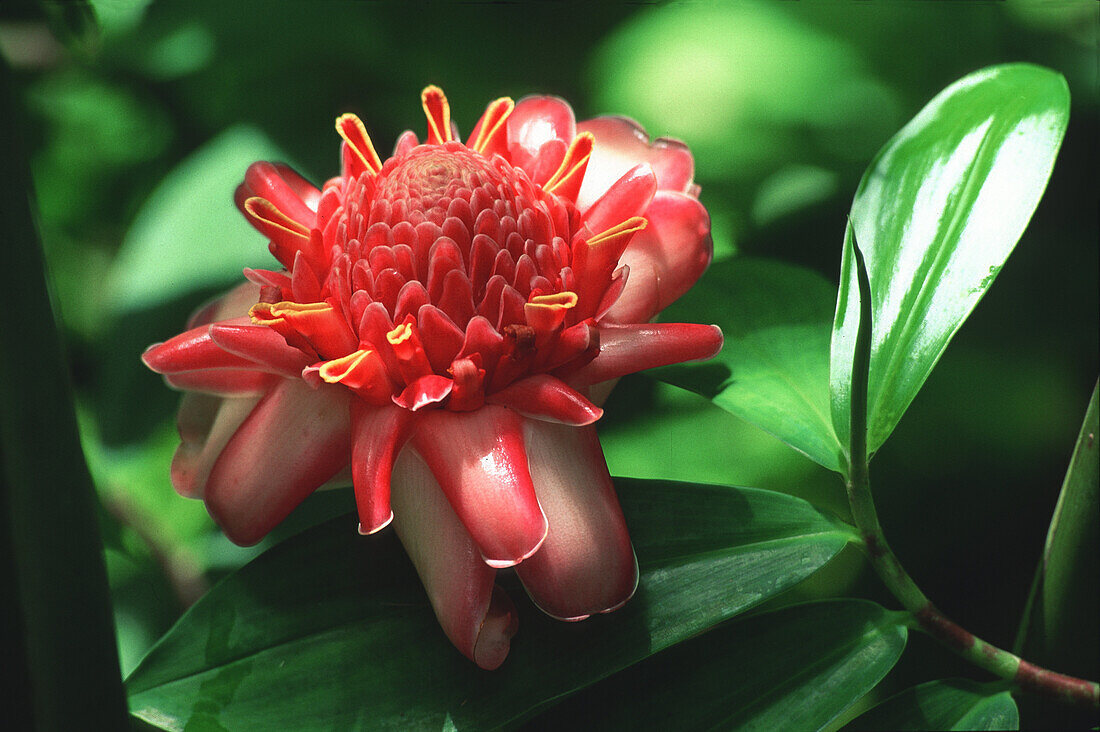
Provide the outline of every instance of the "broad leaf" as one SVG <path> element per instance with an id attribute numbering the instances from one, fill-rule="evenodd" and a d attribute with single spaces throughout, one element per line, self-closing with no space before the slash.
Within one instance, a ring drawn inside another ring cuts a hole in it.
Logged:
<path id="1" fill-rule="evenodd" d="M 1017 707 L 1010 693 L 1001 686 L 988 686 L 961 679 L 948 679 L 928 682 L 905 690 L 881 703 L 852 722 L 845 730 L 1000 730 L 1019 729 L 1019 717 Z"/>
<path id="2" fill-rule="evenodd" d="M 766 491 L 662 482 L 617 480 L 642 572 L 638 593 L 622 610 L 572 625 L 548 619 L 526 602 L 519 603 L 520 629 L 504 667 L 495 672 L 482 672 L 452 648 L 439 628 L 413 570 L 390 533 L 369 540 L 356 535 L 353 515 L 334 520 L 281 543 L 221 584 L 195 605 L 141 663 L 128 681 L 132 712 L 167 729 L 182 729 L 190 723 L 234 729 L 347 729 L 367 727 L 484 729 L 513 724 L 558 699 L 772 597 L 822 566 L 851 539 L 850 533 L 800 499 Z M 520 602 L 523 590 L 509 585 L 511 596 Z"/>
<path id="3" fill-rule="evenodd" d="M 1100 461 L 1096 437 L 1100 430 L 1100 409 L 1098 405 L 1098 386 L 1094 388 L 1050 525 L 1043 554 L 1021 632 L 1031 629 L 1026 648 L 1041 662 L 1072 673 L 1091 675 L 1096 673 L 1097 626 L 1095 621 L 1100 604 L 1096 582 L 1100 536 Z"/>
<path id="4" fill-rule="evenodd" d="M 831 356 L 832 422 L 845 447 L 849 430 L 849 393 L 859 304 L 852 250 L 854 235 L 867 260 L 872 295 L 873 329 L 868 402 L 868 448 L 872 453 L 886 440 L 958 329 L 987 290 L 1023 232 L 1045 188 L 1067 124 L 1069 99 L 1066 83 L 1059 74 L 1033 65 L 1015 64 L 988 68 L 967 76 L 941 92 L 881 150 L 864 175 L 852 205 L 851 222 L 846 233 Z"/>
<path id="5" fill-rule="evenodd" d="M 193 153 L 165 178 L 142 206 L 121 247 L 108 283 L 109 305 L 115 314 L 123 314 L 155 306 L 195 291 L 243 281 L 242 268 L 276 266 L 264 237 L 255 231 L 233 205 L 233 194 L 250 164 L 258 160 L 285 161 L 286 155 L 258 129 L 241 125 L 225 131 Z"/>
<path id="6" fill-rule="evenodd" d="M 828 469 L 841 470 L 840 447 L 829 416 L 829 325 L 835 302 L 835 288 L 813 271 L 773 261 L 745 258 L 716 263 L 699 283 L 664 314 L 662 319 L 719 324 L 725 337 L 724 347 L 715 359 L 702 364 L 671 367 L 657 371 L 657 377 L 712 399 L 719 406 L 769 432 Z"/>
<path id="7" fill-rule="evenodd" d="M 803 604 L 733 622 L 664 652 L 584 693 L 584 727 L 591 729 L 709 730 L 714 729 L 761 730 L 811 730 L 824 728 L 879 682 L 898 660 L 908 639 L 904 614 L 888 611 L 868 601 L 846 599 Z M 564 708 L 549 713 L 546 728 L 568 728 L 569 724 L 556 722 L 574 709 Z"/>

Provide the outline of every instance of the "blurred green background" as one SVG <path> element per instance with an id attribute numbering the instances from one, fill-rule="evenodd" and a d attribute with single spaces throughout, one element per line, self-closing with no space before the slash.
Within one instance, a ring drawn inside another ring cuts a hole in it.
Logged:
<path id="1" fill-rule="evenodd" d="M 800 264 L 836 280 L 847 207 L 864 168 L 881 145 L 938 91 L 967 72 L 1002 61 L 1031 61 L 1064 73 L 1073 95 L 1070 128 L 1046 195 L 999 281 L 960 333 L 873 466 L 882 522 L 910 573 L 947 614 L 998 645 L 1011 644 L 1098 364 L 1097 155 L 1099 5 L 1093 0 L 1013 2 L 748 2 L 667 4 L 443 4 L 99 0 L 88 3 L 5 3 L 0 12 L 0 51 L 17 74 L 46 252 L 76 385 L 85 451 L 98 486 L 124 673 L 210 583 L 260 551 L 235 548 L 217 533 L 200 503 L 177 498 L 168 481 L 177 397 L 138 361 L 144 346 L 178 333 L 189 310 L 239 279 L 241 267 L 273 264 L 264 243 L 232 206 L 232 191 L 254 159 L 288 160 L 318 185 L 339 168 L 335 115 L 356 111 L 382 151 L 407 127 L 424 132 L 418 93 L 429 82 L 443 87 L 464 134 L 495 97 L 551 92 L 570 100 L 580 119 L 603 113 L 631 115 L 652 134 L 683 138 L 695 153 L 702 200 L 712 214 L 716 257 L 765 256 Z M 613 474 L 749 485 L 799 493 L 844 514 L 841 481 L 764 433 L 687 393 L 637 375 L 622 381 L 609 405 L 601 432 Z M 893 687 L 972 671 L 919 636 L 887 683 Z M 802 591 L 863 594 L 892 606 L 852 553 Z M 311 500 L 295 524 L 352 507 L 340 493 Z M 1097 676 L 1096 652 L 1065 671 Z"/>

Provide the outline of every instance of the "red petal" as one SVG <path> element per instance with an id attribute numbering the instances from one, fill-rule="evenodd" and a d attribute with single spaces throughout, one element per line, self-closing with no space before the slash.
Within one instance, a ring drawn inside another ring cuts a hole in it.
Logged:
<path id="1" fill-rule="evenodd" d="M 403 409 L 415 412 L 426 406 L 441 402 L 450 394 L 453 387 L 453 381 L 441 375 L 433 374 L 428 374 L 414 380 L 399 394 L 392 397 L 392 402 Z"/>
<path id="2" fill-rule="evenodd" d="M 583 221 L 588 230 L 594 234 L 598 234 L 645 212 L 657 189 L 657 183 L 651 168 L 644 163 L 631 168 L 624 174 L 597 200 L 584 213 Z"/>
<path id="3" fill-rule="evenodd" d="M 290 377 L 298 377 L 303 369 L 310 364 L 310 359 L 301 351 L 288 345 L 284 337 L 267 326 L 228 322 L 223 322 L 210 325 L 209 334 L 212 341 L 226 352 L 236 355 L 263 366 L 272 371 Z"/>
<path id="4" fill-rule="evenodd" d="M 567 146 L 576 135 L 575 118 L 570 105 L 560 98 L 551 96 L 528 96 L 518 102 L 507 122 L 508 146 L 512 164 L 525 169 L 531 164 L 544 144 L 553 140 L 560 140 Z"/>
<path id="5" fill-rule="evenodd" d="M 662 138 L 650 142 L 648 135 L 636 122 L 624 117 L 606 116 L 585 121 L 577 125 L 578 132 L 591 132 L 596 138 L 595 147 L 578 200 L 578 206 L 582 211 L 600 196 L 626 171 L 640 162 L 648 162 L 656 175 L 659 189 L 689 193 L 694 170 L 693 159 L 686 145 L 677 140 Z"/>
<path id="6" fill-rule="evenodd" d="M 269 201 L 279 212 L 307 229 L 311 229 L 316 219 L 315 211 L 309 207 L 299 194 L 302 188 L 299 182 L 304 179 L 294 173 L 294 180 L 288 182 L 280 173 L 288 166 L 276 166 L 268 162 L 255 162 L 246 171 L 244 184 L 252 195 Z"/>
<path id="7" fill-rule="evenodd" d="M 547 374 L 538 374 L 513 383 L 504 389 L 485 398 L 487 403 L 504 406 L 526 417 L 577 426 L 590 424 L 600 419 L 604 411 L 593 404 L 584 396 L 560 380 Z"/>
<path id="8" fill-rule="evenodd" d="M 300 381 L 284 380 L 265 396 L 231 438 L 214 465 L 207 482 L 205 496 L 208 510 L 230 539 L 243 546 L 256 543 L 281 521 L 306 497 L 348 463 L 350 443 L 349 400 L 354 398 L 347 390 L 335 387 L 313 389 Z"/>
<path id="9" fill-rule="evenodd" d="M 157 373 L 168 374 L 207 369 L 254 369 L 256 364 L 252 361 L 228 352 L 217 345 L 210 336 L 210 325 L 201 325 L 174 337 L 165 342 L 150 346 L 142 355 L 142 359 L 146 366 Z"/>
<path id="10" fill-rule="evenodd" d="M 515 413 L 503 407 L 487 406 L 472 412 L 452 412 L 440 409 L 424 413 L 413 437 L 413 445 L 424 458 L 489 565 L 498 568 L 515 565 L 535 553 L 546 535 L 547 525 L 532 486 L 523 444 L 522 419 Z"/>
<path id="11" fill-rule="evenodd" d="M 687 361 L 707 359 L 713 356 L 721 349 L 723 341 L 721 330 L 712 325 L 672 323 L 629 325 L 600 325 L 600 352 L 593 360 L 573 374 L 557 374 L 574 386 L 585 386 L 639 371 Z"/>
<path id="12" fill-rule="evenodd" d="M 321 196 L 321 191 L 289 166 L 282 163 L 274 163 L 273 167 L 295 194 L 310 210 L 317 212 Z"/>
<path id="13" fill-rule="evenodd" d="M 206 369 L 165 375 L 165 380 L 169 386 L 178 390 L 197 392 L 210 395 L 230 397 L 239 397 L 263 394 L 280 378 L 274 375 L 255 370 L 223 369 Z"/>
<path id="14" fill-rule="evenodd" d="M 631 323 L 646 322 L 681 296 L 696 282 L 706 269 L 712 257 L 709 214 L 697 200 L 685 194 L 659 191 L 645 213 L 650 225 L 633 237 L 619 261 L 630 267 L 630 278 L 622 295 L 609 310 L 607 316 L 610 322 Z"/>
<path id="15" fill-rule="evenodd" d="M 424 462 L 411 450 L 404 450 L 397 462 L 394 472 L 392 502 L 395 517 L 394 526 L 423 583 L 441 627 L 457 649 L 487 671 L 499 667 L 508 653 L 510 639 L 515 633 L 518 624 L 516 612 L 507 596 L 494 582 L 496 572 L 482 561 L 479 550 L 452 508 Z"/>
<path id="16" fill-rule="evenodd" d="M 390 501 L 392 467 L 407 437 L 413 413 L 407 410 L 392 406 L 375 408 L 356 400 L 352 406 L 352 427 L 353 435 L 352 458 L 352 476 L 360 522 L 360 534 L 372 534 L 385 527 L 393 518 Z"/>
<path id="17" fill-rule="evenodd" d="M 610 611 L 618 608 L 632 596 L 637 585 L 638 571 L 626 527 L 594 427 L 577 428 L 530 421 L 526 429 L 529 460 L 537 494 L 548 516 L 550 533 L 538 552 L 515 569 L 534 601 L 548 614 L 564 620 L 579 620 L 593 613 Z"/>

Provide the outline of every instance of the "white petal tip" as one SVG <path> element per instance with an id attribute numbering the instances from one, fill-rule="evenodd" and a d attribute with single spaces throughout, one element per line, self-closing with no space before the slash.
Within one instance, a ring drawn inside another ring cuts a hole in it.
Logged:
<path id="1" fill-rule="evenodd" d="M 388 526 L 394 520 L 394 515 L 391 511 L 387 519 L 376 526 L 372 528 L 365 530 L 362 523 L 358 523 L 358 533 L 363 536 L 368 536 L 377 533 Z"/>

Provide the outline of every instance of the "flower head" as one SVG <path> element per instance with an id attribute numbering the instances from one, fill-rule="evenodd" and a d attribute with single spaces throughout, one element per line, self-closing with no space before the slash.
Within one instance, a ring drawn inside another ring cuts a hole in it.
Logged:
<path id="1" fill-rule="evenodd" d="M 172 482 L 182 495 L 200 497 L 228 536 L 240 544 L 256 543 L 316 488 L 350 470 L 363 534 L 377 532 L 392 521 L 420 574 L 442 626 L 459 650 L 487 669 L 503 662 L 516 626 L 515 609 L 494 580 L 496 570 L 513 565 L 534 601 L 552 616 L 576 620 L 623 605 L 637 586 L 636 563 L 593 425 L 601 416 L 599 385 L 633 371 L 714 355 L 722 337 L 715 326 L 648 322 L 689 287 L 710 262 L 709 218 L 695 196 L 692 156 L 681 142 L 649 139 L 631 120 L 606 116 L 576 125 L 570 106 L 556 97 L 502 98 L 490 104 L 463 144 L 442 91 L 430 86 L 421 95 L 429 130 L 424 144 L 407 131 L 383 163 L 359 118 L 346 113 L 335 121 L 342 144 L 342 173 L 317 189 L 283 164 L 253 163 L 236 193 L 237 206 L 263 235 L 284 270 L 246 270 L 247 282 L 194 315 L 187 331 L 146 351 L 144 361 L 186 394 L 178 417 L 182 443 L 172 464 Z"/>

